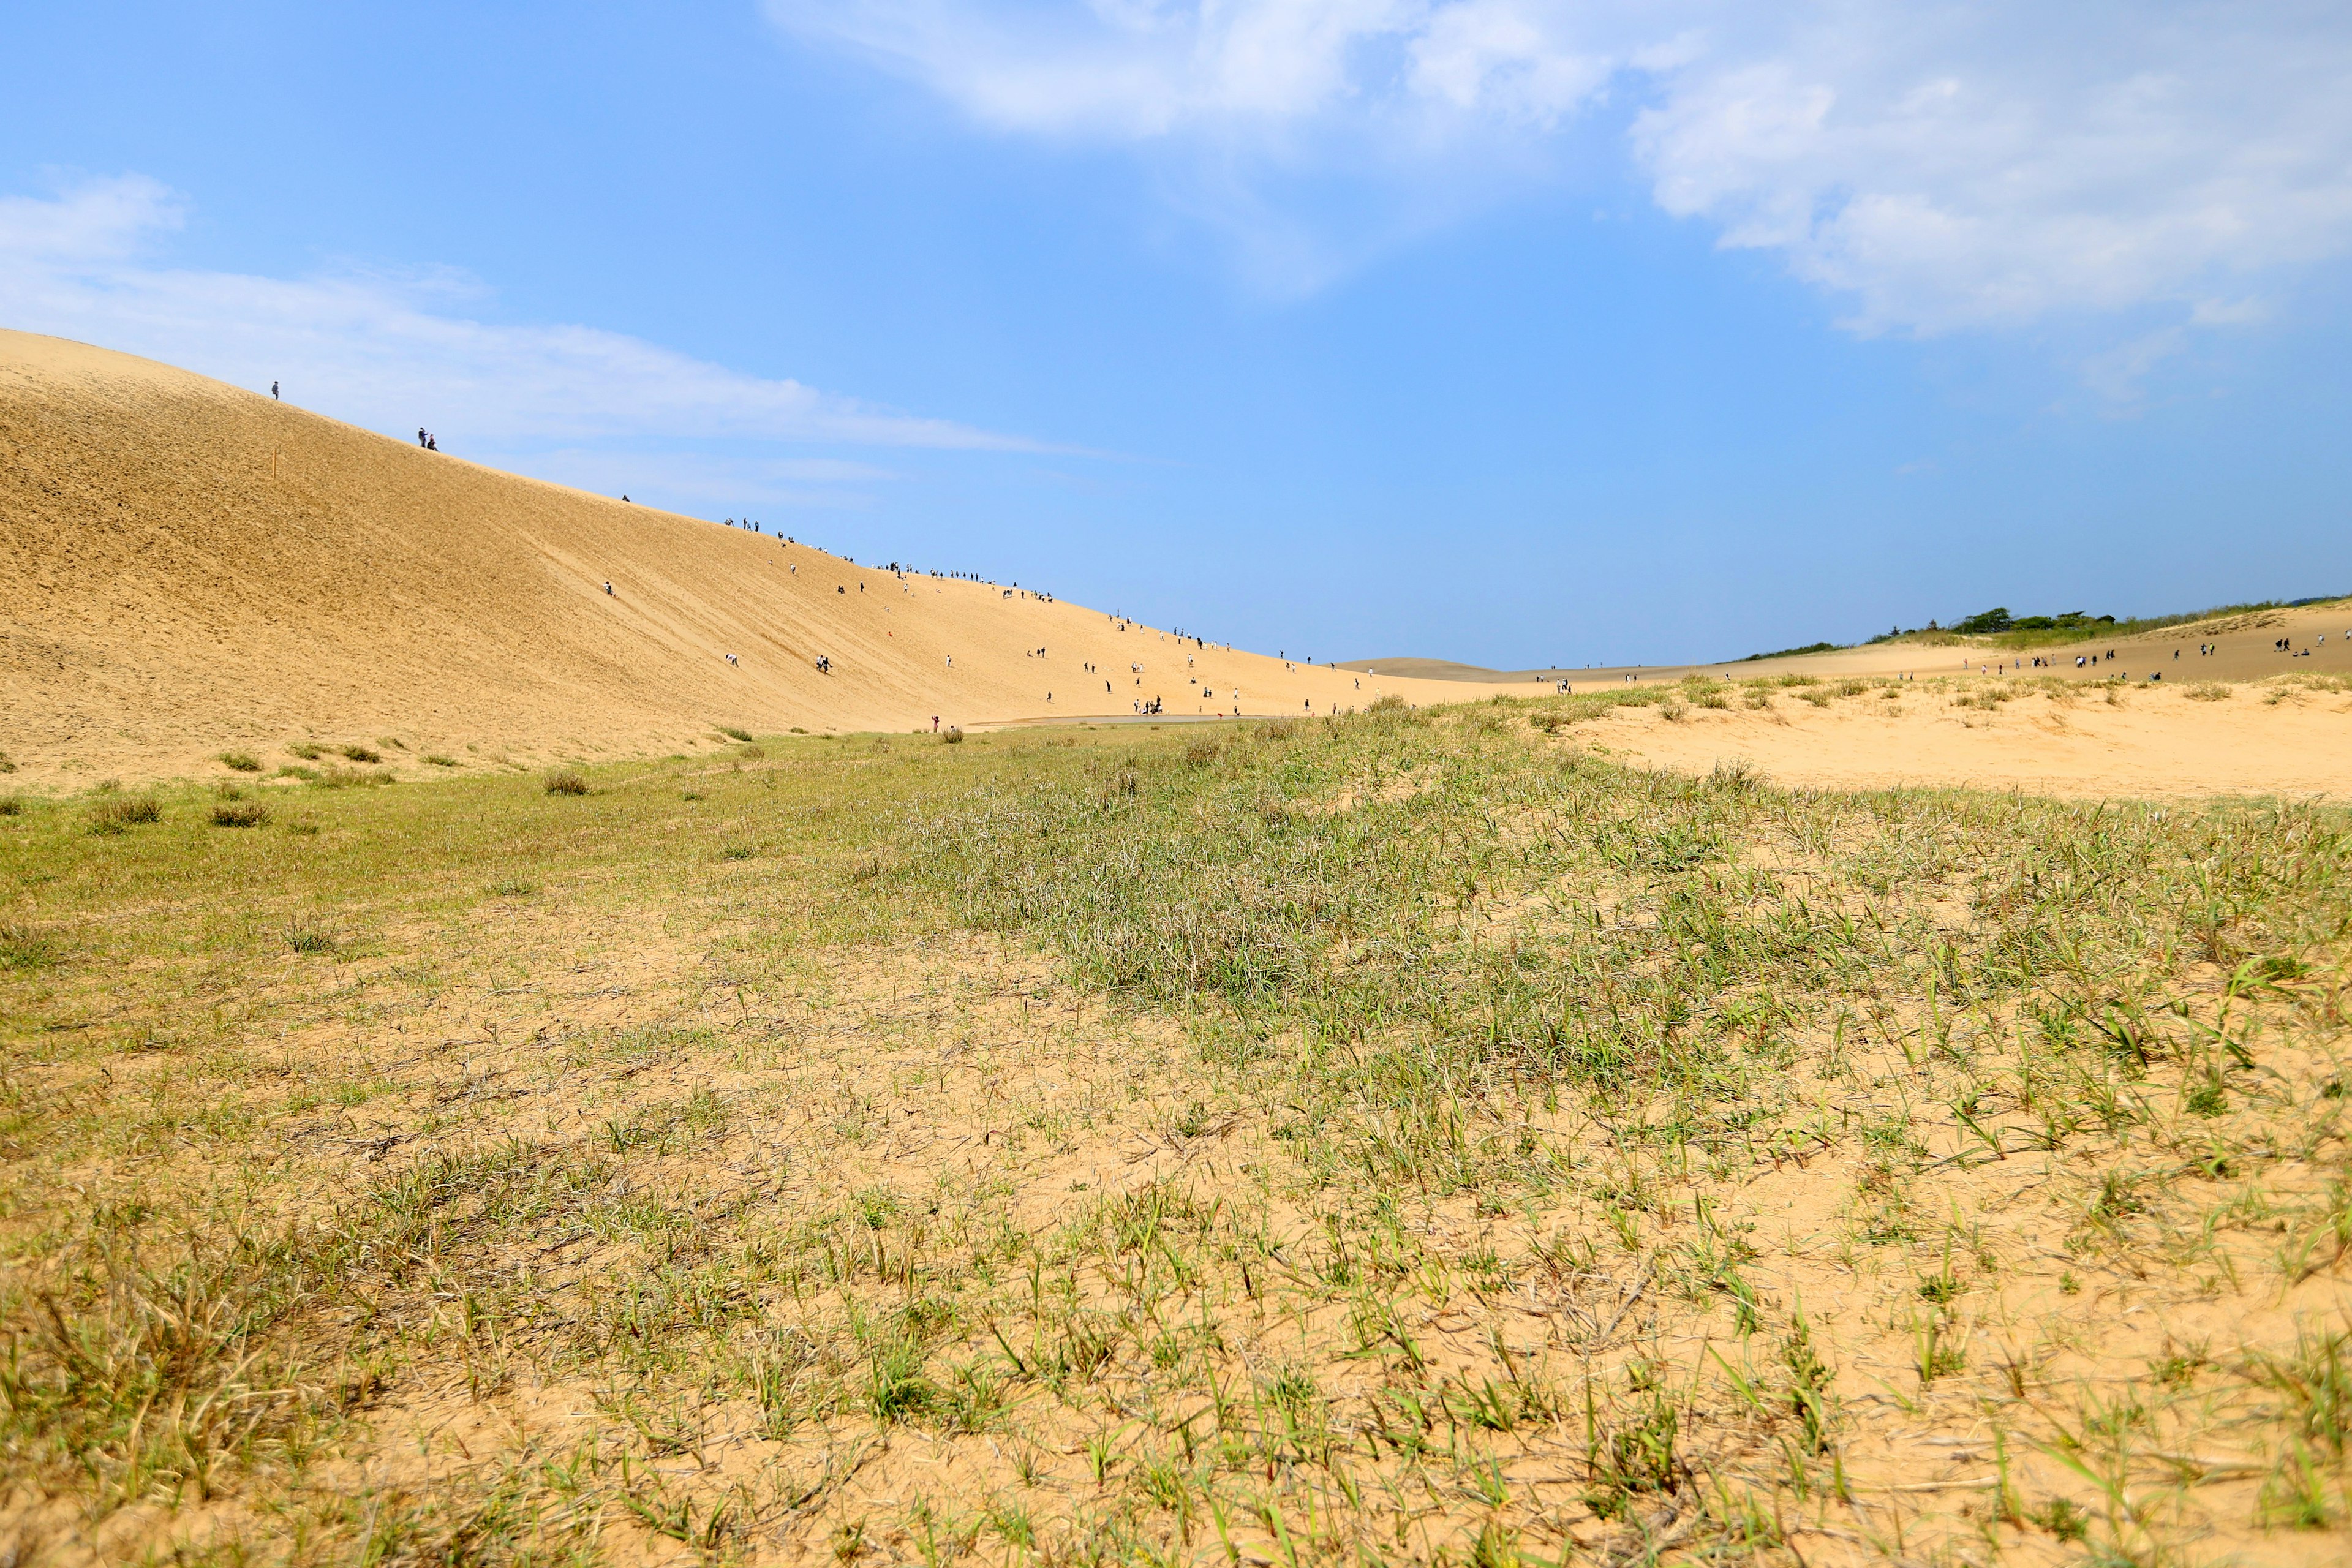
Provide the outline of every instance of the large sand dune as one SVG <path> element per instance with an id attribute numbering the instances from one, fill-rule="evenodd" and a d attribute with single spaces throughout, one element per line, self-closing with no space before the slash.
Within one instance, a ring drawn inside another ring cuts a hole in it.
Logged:
<path id="1" fill-rule="evenodd" d="M 207 759 L 231 746 L 264 753 L 290 740 L 399 740 L 408 751 L 525 760 L 640 753 L 709 743 L 719 723 L 760 731 L 926 729 L 1132 714 L 1139 700 L 1162 699 L 1168 715 L 1324 713 L 1393 692 L 1411 701 L 1459 700 L 1477 687 L 1373 678 L 1181 643 L 1169 634 L 994 584 L 892 574 L 759 534 L 469 465 L 152 362 L 53 338 L 0 331 L 0 745 L 29 782 L 59 784 L 219 770 Z"/>

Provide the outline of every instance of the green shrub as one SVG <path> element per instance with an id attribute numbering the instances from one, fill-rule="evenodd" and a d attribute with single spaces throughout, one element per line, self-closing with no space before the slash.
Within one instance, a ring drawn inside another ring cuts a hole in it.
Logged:
<path id="1" fill-rule="evenodd" d="M 215 826 L 228 827 L 254 827 L 265 825 L 270 820 L 270 811 L 266 804 L 255 800 L 218 803 L 211 809 L 210 819 Z"/>
<path id="2" fill-rule="evenodd" d="M 544 793 L 583 797 L 590 793 L 588 782 L 580 773 L 572 769 L 558 769 L 546 773 L 542 780 Z"/>
<path id="3" fill-rule="evenodd" d="M 243 752 L 226 752 L 219 754 L 217 761 L 234 771 L 248 773 L 259 773 L 263 767 L 261 762 L 250 753 Z"/>
<path id="4" fill-rule="evenodd" d="M 436 767 L 454 769 L 461 765 L 456 759 L 437 753 L 426 753 L 422 760 L 428 764 Z"/>
<path id="5" fill-rule="evenodd" d="M 950 726 L 940 733 L 942 742 L 950 745 L 960 744 L 964 739 L 964 733 L 958 726 Z"/>
<path id="6" fill-rule="evenodd" d="M 321 748 L 314 743 L 305 742 L 290 743 L 285 748 L 289 753 L 305 761 L 315 761 L 321 755 Z"/>
<path id="7" fill-rule="evenodd" d="M 753 737 L 751 733 L 744 729 L 730 726 L 716 726 L 719 733 L 739 742 L 747 742 L 752 741 Z"/>
<path id="8" fill-rule="evenodd" d="M 365 746 L 354 743 L 336 748 L 340 754 L 351 761 L 366 763 L 376 763 L 382 761 L 380 753 Z"/>
<path id="9" fill-rule="evenodd" d="M 20 795 L 0 795 L 0 816 L 13 816 L 22 815 L 25 810 L 25 802 Z"/>

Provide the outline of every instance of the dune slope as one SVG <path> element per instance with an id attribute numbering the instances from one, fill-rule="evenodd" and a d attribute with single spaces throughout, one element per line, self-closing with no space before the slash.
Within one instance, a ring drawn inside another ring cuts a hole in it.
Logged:
<path id="1" fill-rule="evenodd" d="M 294 739 L 398 739 L 408 751 L 533 759 L 637 752 L 708 742 L 717 723 L 761 731 L 889 729 L 1132 714 L 1139 700 L 1160 697 L 1169 714 L 1325 712 L 1394 691 L 1418 702 L 1471 696 L 1460 684 L 1378 679 L 1208 647 L 997 585 L 891 574 L 761 535 L 499 472 L 359 429 L 167 366 L 62 340 L 0 331 L 0 746 L 33 782 L 194 772 L 222 748 L 266 749 Z"/>

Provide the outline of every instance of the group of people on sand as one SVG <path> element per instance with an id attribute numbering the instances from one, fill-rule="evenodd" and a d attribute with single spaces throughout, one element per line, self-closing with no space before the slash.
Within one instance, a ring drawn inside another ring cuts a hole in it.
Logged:
<path id="1" fill-rule="evenodd" d="M 420 448 L 437 451 L 437 437 L 420 426 L 416 433 Z"/>

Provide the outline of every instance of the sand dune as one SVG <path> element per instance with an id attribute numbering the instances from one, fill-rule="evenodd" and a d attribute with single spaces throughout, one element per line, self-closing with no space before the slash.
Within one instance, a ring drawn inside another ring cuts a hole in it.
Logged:
<path id="1" fill-rule="evenodd" d="M 888 572 L 778 539 L 503 473 L 375 435 L 152 362 L 55 339 L 0 331 L 0 746 L 18 768 L 11 784 L 70 788 L 104 779 L 219 773 L 218 752 L 244 749 L 272 764 L 293 742 L 369 742 L 404 773 L 430 773 L 425 755 L 526 765 L 709 747 L 722 724 L 757 732 L 881 731 L 1131 719 L 1137 702 L 1162 699 L 1168 719 L 1325 713 L 1393 694 L 1418 705 L 1549 690 L 1549 672 L 1494 672 L 1439 660 L 1373 660 L 1333 670 L 1210 647 L 1010 586 Z M 1556 672 L 1582 689 L 1705 675 L 1921 676 L 1904 700 L 1849 699 L 1823 710 L 1785 698 L 1768 711 L 1693 710 L 1685 722 L 1631 709 L 1574 733 L 1660 765 L 1698 767 L 1742 754 L 1793 784 L 1956 784 L 2139 795 L 2335 791 L 2352 770 L 2352 717 L 2326 692 L 2202 703 L 2144 686 L 2152 671 L 2175 683 L 2352 672 L 2352 607 L 2340 602 L 2045 651 L 2049 672 L 2072 682 L 2127 672 L 2137 690 L 2123 707 L 2031 699 L 1986 711 L 1957 701 L 1999 666 L 1990 649 L 1901 643 L 1749 664 Z M 2078 672 L 2076 652 L 2116 653 Z"/>
<path id="2" fill-rule="evenodd" d="M 1326 712 L 1393 692 L 1411 701 L 1459 700 L 1477 687 L 1373 678 L 1178 642 L 1171 635 L 996 584 L 895 574 L 776 539 L 488 469 L 151 362 L 58 339 L 0 331 L 0 750 L 19 763 L 19 784 L 218 772 L 211 755 L 231 746 L 264 754 L 291 740 L 397 740 L 409 756 L 587 758 L 709 745 L 719 723 L 758 731 L 887 730 L 1131 716 L 1136 701 L 1159 697 L 1171 716 Z"/>
<path id="3" fill-rule="evenodd" d="M 2222 616 L 2126 637 L 2111 635 L 2024 651 L 1997 649 L 1982 642 L 1906 640 L 1778 658 L 1661 666 L 1609 666 L 1505 671 L 1441 659 L 1402 658 L 1342 662 L 1341 669 L 1379 669 L 1383 675 L 1517 690 L 1542 681 L 1565 680 L 1580 684 L 1668 681 L 1696 675 L 1741 680 L 1797 672 L 1823 677 L 1910 675 L 1921 677 L 2008 673 L 2012 661 L 2025 660 L 2024 673 L 2084 680 L 2108 679 L 2122 675 L 2142 681 L 2158 670 L 2168 679 L 2246 681 L 2286 673 L 2352 673 L 2352 600 L 2336 600 L 2293 607 Z M 2098 658 L 2078 669 L 2076 657 Z"/>

